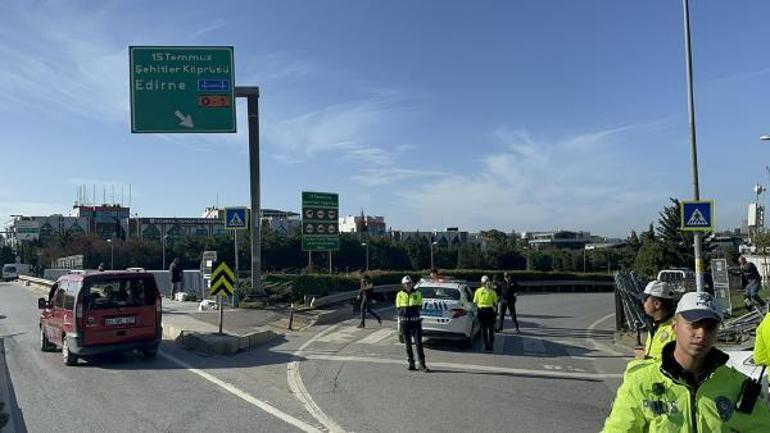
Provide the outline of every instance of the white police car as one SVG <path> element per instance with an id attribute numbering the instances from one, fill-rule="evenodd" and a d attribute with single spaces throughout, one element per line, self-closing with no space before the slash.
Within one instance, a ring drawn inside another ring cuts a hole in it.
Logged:
<path id="1" fill-rule="evenodd" d="M 729 357 L 726 365 L 734 368 L 744 374 L 754 379 L 757 379 L 762 367 L 755 364 L 753 358 L 753 350 L 723 350 Z M 770 403 L 770 394 L 768 391 L 768 370 L 765 370 L 765 374 L 762 381 L 762 392 L 764 399 Z"/>
<path id="2" fill-rule="evenodd" d="M 476 334 L 480 329 L 476 305 L 472 303 L 473 293 L 465 281 L 440 279 L 436 280 L 423 279 L 414 287 L 422 293 L 423 303 L 420 313 L 422 320 L 422 333 L 425 338 L 432 339 L 458 340 L 470 347 Z"/>

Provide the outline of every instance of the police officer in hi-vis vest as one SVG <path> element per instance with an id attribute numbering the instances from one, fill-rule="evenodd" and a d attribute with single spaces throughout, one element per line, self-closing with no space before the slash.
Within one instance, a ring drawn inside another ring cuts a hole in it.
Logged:
<path id="1" fill-rule="evenodd" d="M 479 322 L 480 322 L 484 346 L 484 350 L 489 351 L 493 351 L 495 329 L 496 313 L 496 308 L 498 300 L 497 294 L 491 284 L 488 276 L 484 275 L 481 279 L 481 286 L 474 293 L 473 303 L 477 305 Z"/>
<path id="2" fill-rule="evenodd" d="M 412 345 L 413 338 L 416 347 L 419 364 L 419 370 L 425 372 L 429 371 L 426 365 L 424 352 L 422 342 L 422 330 L 420 312 L 422 305 L 422 294 L 418 291 L 414 290 L 414 285 L 412 279 L 407 275 L 402 278 L 403 289 L 398 292 L 396 299 L 400 329 L 405 344 L 409 370 L 416 370 Z"/>
<path id="3" fill-rule="evenodd" d="M 643 301 L 643 307 L 645 314 L 653 320 L 645 342 L 644 352 L 637 351 L 637 359 L 645 359 L 649 358 L 660 359 L 662 349 L 668 342 L 673 341 L 675 337 L 671 327 L 676 306 L 676 295 L 670 284 L 657 280 L 653 280 L 645 286 Z"/>
<path id="4" fill-rule="evenodd" d="M 683 295 L 676 309 L 672 330 L 676 334 L 675 341 L 664 345 L 660 359 L 632 360 L 628 365 L 609 416 L 605 422 L 603 433 L 658 433 L 662 432 L 703 433 L 765 433 L 770 431 L 770 407 L 758 394 L 754 381 L 736 370 L 725 365 L 729 356 L 712 346 L 716 339 L 721 318 L 711 295 L 705 292 L 691 292 Z"/>

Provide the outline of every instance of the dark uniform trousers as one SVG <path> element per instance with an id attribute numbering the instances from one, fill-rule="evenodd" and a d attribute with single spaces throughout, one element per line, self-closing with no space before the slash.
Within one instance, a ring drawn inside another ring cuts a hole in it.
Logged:
<path id="1" fill-rule="evenodd" d="M 512 302 L 504 301 L 504 300 L 499 303 L 498 309 L 499 319 L 497 327 L 497 331 L 502 331 L 506 312 L 507 309 L 510 313 L 511 318 L 517 330 L 519 329 L 519 324 L 517 319 L 516 306 L 516 302 L 515 297 Z"/>
<path id="2" fill-rule="evenodd" d="M 485 349 L 492 349 L 494 342 L 496 313 L 494 307 L 487 307 L 478 309 L 478 315 Z"/>
<path id="3" fill-rule="evenodd" d="M 414 363 L 414 355 L 412 347 L 412 341 L 414 338 L 414 343 L 416 347 L 418 360 L 421 365 L 425 365 L 425 357 L 422 342 L 422 328 L 420 320 L 407 320 L 402 322 L 402 333 L 406 349 L 407 358 L 410 365 Z"/>

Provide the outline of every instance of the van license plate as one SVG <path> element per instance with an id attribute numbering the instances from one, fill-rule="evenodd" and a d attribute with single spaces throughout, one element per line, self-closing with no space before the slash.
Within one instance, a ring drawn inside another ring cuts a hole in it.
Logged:
<path id="1" fill-rule="evenodd" d="M 133 317 L 118 317 L 116 318 L 109 318 L 105 319 L 105 325 L 109 326 L 129 324 L 135 324 L 137 318 Z"/>

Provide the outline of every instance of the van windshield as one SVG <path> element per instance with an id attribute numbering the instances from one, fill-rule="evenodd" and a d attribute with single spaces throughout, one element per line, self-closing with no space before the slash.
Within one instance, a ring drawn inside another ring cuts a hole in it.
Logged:
<path id="1" fill-rule="evenodd" d="M 150 278 L 117 278 L 113 279 L 102 279 L 91 281 L 86 283 L 83 293 L 83 299 L 88 309 L 98 310 L 101 309 L 131 307 L 145 306 L 154 304 L 156 299 L 156 288 L 154 279 Z"/>
<path id="2" fill-rule="evenodd" d="M 16 272 L 16 267 L 13 265 L 5 265 L 3 269 L 4 273 L 5 272 L 13 273 Z"/>

